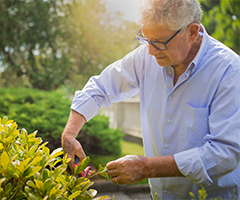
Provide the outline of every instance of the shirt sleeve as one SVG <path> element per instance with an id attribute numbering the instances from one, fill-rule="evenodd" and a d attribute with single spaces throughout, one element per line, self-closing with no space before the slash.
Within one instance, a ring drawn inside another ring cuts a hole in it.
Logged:
<path id="1" fill-rule="evenodd" d="M 213 98 L 212 102 L 209 108 L 210 112 L 208 119 L 209 127 L 209 133 L 206 133 L 203 139 L 204 145 L 202 146 L 191 149 L 181 152 L 175 154 L 174 157 L 180 172 L 188 178 L 192 182 L 203 187 L 210 185 L 214 180 L 227 174 L 237 168 L 240 162 L 240 82 L 239 84 L 240 77 L 239 62 L 235 64 L 235 68 L 230 66 L 224 75 Z"/>
<path id="2" fill-rule="evenodd" d="M 91 77 L 83 89 L 83 90 L 75 92 L 75 96 L 72 102 L 71 109 L 72 109 L 83 115 L 86 119 L 88 121 L 99 113 L 101 106 L 108 107 L 114 102 L 118 102 L 131 97 L 139 93 L 139 76 L 141 76 L 141 71 L 143 70 L 144 48 L 140 47 L 127 55 L 122 59 L 115 62 L 107 67 L 100 75 Z"/>

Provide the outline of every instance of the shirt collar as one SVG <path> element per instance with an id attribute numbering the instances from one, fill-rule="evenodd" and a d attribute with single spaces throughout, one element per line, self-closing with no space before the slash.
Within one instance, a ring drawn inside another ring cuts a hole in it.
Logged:
<path id="1" fill-rule="evenodd" d="M 209 43 L 209 36 L 206 31 L 203 25 L 201 23 L 200 26 L 199 35 L 203 38 L 202 41 L 201 45 L 198 52 L 192 61 L 189 65 L 187 70 L 185 71 L 188 72 L 190 76 L 191 75 L 198 70 L 200 66 L 199 63 L 201 60 L 203 56 L 204 55 Z"/>

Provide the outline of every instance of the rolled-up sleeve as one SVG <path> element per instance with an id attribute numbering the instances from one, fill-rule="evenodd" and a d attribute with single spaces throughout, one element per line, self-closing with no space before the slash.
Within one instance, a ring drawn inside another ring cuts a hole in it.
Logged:
<path id="1" fill-rule="evenodd" d="M 71 109 L 72 109 L 83 115 L 86 119 L 88 121 L 94 116 L 98 115 L 99 113 L 100 108 L 96 102 L 95 102 L 93 98 L 92 98 L 87 94 L 81 91 L 76 91 L 75 94 L 74 98 L 71 105 Z"/>
<path id="2" fill-rule="evenodd" d="M 210 184 L 214 182 L 212 180 L 209 176 L 201 159 L 198 148 L 194 148 L 187 151 L 181 152 L 174 155 L 175 160 L 179 169 L 181 173 L 185 176 L 192 182 L 203 187 L 210 185 Z"/>
<path id="3" fill-rule="evenodd" d="M 122 59 L 115 62 L 107 67 L 99 76 L 95 76 L 91 77 L 85 86 L 82 91 L 77 91 L 74 98 L 72 102 L 71 109 L 72 109 L 83 115 L 86 119 L 88 121 L 99 113 L 101 107 L 108 107 L 113 103 L 118 102 L 131 97 L 139 93 L 139 77 L 142 70 L 144 57 L 143 54 L 143 49 L 144 48 L 140 47 L 135 50 L 127 55 Z"/>

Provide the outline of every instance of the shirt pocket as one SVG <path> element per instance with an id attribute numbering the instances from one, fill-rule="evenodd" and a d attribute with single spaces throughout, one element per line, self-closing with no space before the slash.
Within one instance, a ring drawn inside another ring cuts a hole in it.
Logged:
<path id="1" fill-rule="evenodd" d="M 209 111 L 208 107 L 206 108 L 195 108 L 188 104 L 185 104 L 184 113 L 184 123 L 182 131 L 183 141 L 185 141 L 189 147 L 198 147 L 203 145 L 203 138 L 209 131 L 208 121 Z"/>

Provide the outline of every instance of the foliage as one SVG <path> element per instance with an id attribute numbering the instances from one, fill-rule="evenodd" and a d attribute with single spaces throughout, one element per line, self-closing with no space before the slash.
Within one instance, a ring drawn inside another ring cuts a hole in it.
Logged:
<path id="1" fill-rule="evenodd" d="M 67 173 L 67 164 L 69 160 L 66 155 L 62 158 L 60 157 L 63 153 L 62 149 L 57 149 L 50 153 L 50 150 L 46 147 L 46 143 L 41 144 L 43 140 L 39 137 L 36 137 L 36 131 L 29 135 L 25 129 L 17 130 L 17 124 L 13 120 L 9 120 L 6 116 L 0 119 L 0 196 L 1 200 L 34 200 L 32 199 L 41 200 L 78 200 L 93 199 L 97 192 L 96 190 L 88 188 L 94 183 L 87 178 L 81 177 L 77 179 L 76 175 L 83 171 L 88 164 L 90 159 L 88 157 L 79 164 L 75 169 L 75 173 L 73 175 Z M 100 166 L 97 174 L 105 174 L 107 169 Z M 102 199 L 105 197 L 101 197 L 98 199 Z"/>
<path id="2" fill-rule="evenodd" d="M 121 143 L 120 143 L 123 136 L 123 133 L 118 129 L 113 129 L 109 128 L 109 118 L 103 115 L 97 115 L 99 116 L 95 117 L 88 122 L 83 127 L 79 135 L 79 139 L 85 151 L 90 154 L 99 155 L 103 155 L 120 156 L 121 154 Z M 80 138 L 85 136 L 86 134 L 88 137 L 88 142 L 85 138 L 85 140 Z"/>
<path id="3" fill-rule="evenodd" d="M 23 128 L 24 127 L 31 132 L 37 129 L 43 138 L 47 140 L 52 138 L 51 142 L 54 142 L 54 139 L 60 138 L 65 125 L 66 125 L 69 114 L 71 101 L 63 95 L 63 93 L 59 91 L 55 91 L 49 92 L 35 89 L 19 88 L 5 88 L 0 90 L 0 102 L 1 106 L 0 108 L 0 112 L 2 116 L 6 115 L 10 118 L 14 119 L 18 122 L 20 127 Z"/>
<path id="4" fill-rule="evenodd" d="M 122 20 L 119 13 L 114 15 L 114 16 L 105 9 L 106 0 L 91 0 L 85 1 L 74 1 L 71 8 L 71 13 L 66 20 L 66 23 L 70 34 L 67 39 L 68 45 L 69 58 L 73 63 L 72 68 L 75 73 L 71 74 L 72 78 L 66 81 L 65 87 L 72 92 L 83 87 L 89 78 L 93 75 L 99 74 L 106 66 L 122 57 L 136 47 L 138 43 L 134 36 L 138 28 L 135 23 Z"/>
<path id="5" fill-rule="evenodd" d="M 31 132 L 37 129 L 44 141 L 49 141 L 48 147 L 52 150 L 62 145 L 60 140 L 62 132 L 67 122 L 70 110 L 71 101 L 60 91 L 44 91 L 35 89 L 21 88 L 5 88 L 0 90 L 0 112 L 1 116 L 5 115 L 16 120 L 21 128 L 25 128 Z M 109 128 L 109 122 L 107 117 L 99 115 L 85 124 L 78 138 L 81 142 L 87 153 L 91 154 L 112 155 L 120 156 L 121 149 L 120 140 L 122 135 L 118 129 L 114 130 Z"/>
<path id="6" fill-rule="evenodd" d="M 0 56 L 4 70 L 2 78 L 6 85 L 18 86 L 14 81 L 18 81 L 20 85 L 22 80 L 28 85 L 30 85 L 35 88 L 44 89 L 55 89 L 67 78 L 70 71 L 69 67 L 71 64 L 68 59 L 67 53 L 63 51 L 63 43 L 61 42 L 67 33 L 62 24 L 65 17 L 66 18 L 70 10 L 70 5 L 63 0 L 50 0 L 46 1 L 42 0 L 37 1 L 31 0 L 26 1 L 4 0 L 0 0 L 0 10 L 1 14 L 0 21 L 1 30 L 0 39 Z"/>
<path id="7" fill-rule="evenodd" d="M 207 198 L 207 193 L 205 189 L 203 187 L 202 189 L 198 191 L 198 199 L 201 200 L 206 200 Z M 192 200 L 196 200 L 196 199 L 195 195 L 191 192 L 189 193 L 192 199 Z M 212 197 L 210 200 L 223 200 L 220 196 L 213 199 Z M 236 192 L 234 188 L 233 194 L 231 200 L 234 200 L 235 192 Z"/>
<path id="8" fill-rule="evenodd" d="M 240 5 L 239 0 L 199 0 L 203 8 L 203 15 L 202 22 L 210 35 L 222 42 L 226 45 L 232 49 L 237 53 L 240 54 Z"/>
<path id="9" fill-rule="evenodd" d="M 0 59 L 1 85 L 15 87 L 19 86 L 24 87 L 26 86 L 46 90 L 52 90 L 61 87 L 63 84 L 69 90 L 73 91 L 82 87 L 91 75 L 97 74 L 112 61 L 118 59 L 135 47 L 134 42 L 134 34 L 136 30 L 133 22 L 125 22 L 118 17 L 112 18 L 105 8 L 106 1 L 102 0 L 47 0 L 28 0 L 24 1 L 8 0 L 0 0 L 0 25 L 1 29 L 0 38 Z"/>

